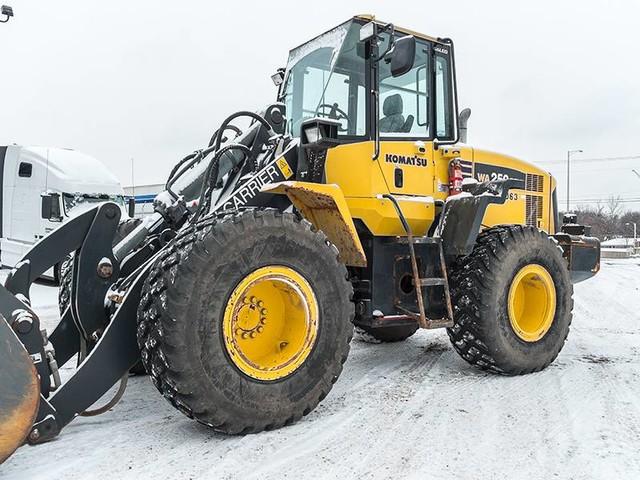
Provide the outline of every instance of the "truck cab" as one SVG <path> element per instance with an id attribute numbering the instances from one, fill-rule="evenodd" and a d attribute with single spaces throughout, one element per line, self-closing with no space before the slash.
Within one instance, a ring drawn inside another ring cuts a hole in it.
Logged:
<path id="1" fill-rule="evenodd" d="M 3 266 L 13 267 L 32 246 L 50 232 L 71 218 L 100 202 L 112 201 L 120 205 L 126 216 L 124 192 L 117 178 L 96 158 L 73 150 L 49 147 L 32 147 L 16 145 L 0 146 L 0 260 Z M 46 276 L 56 277 L 55 269 Z"/>

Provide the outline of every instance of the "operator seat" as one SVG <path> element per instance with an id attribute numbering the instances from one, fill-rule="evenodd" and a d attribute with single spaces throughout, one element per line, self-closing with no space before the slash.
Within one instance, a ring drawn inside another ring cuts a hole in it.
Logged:
<path id="1" fill-rule="evenodd" d="M 414 119 L 413 115 L 408 115 L 405 121 L 403 113 L 403 101 L 400 94 L 393 94 L 384 99 L 383 106 L 383 113 L 384 117 L 379 120 L 379 128 L 380 132 L 395 133 L 403 133 L 410 132 L 413 125 Z"/>

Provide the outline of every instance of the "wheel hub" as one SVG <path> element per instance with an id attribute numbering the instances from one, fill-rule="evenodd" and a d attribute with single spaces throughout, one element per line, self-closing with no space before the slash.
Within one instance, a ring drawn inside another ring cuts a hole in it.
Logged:
<path id="1" fill-rule="evenodd" d="M 271 381 L 282 378 L 292 373 L 302 365 L 311 351 L 316 340 L 318 328 L 318 305 L 313 291 L 307 280 L 292 268 L 281 266 L 271 266 L 258 269 L 246 276 L 233 291 L 225 309 L 223 320 L 223 331 L 225 347 L 233 363 L 246 375 L 260 380 Z"/>
<path id="2" fill-rule="evenodd" d="M 516 335 L 526 342 L 535 342 L 541 339 L 548 331 L 553 323 L 556 310 L 556 289 L 552 278 L 548 271 L 540 265 L 531 264 L 525 266 L 518 271 L 511 284 L 508 297 L 508 313 L 511 326 Z"/>

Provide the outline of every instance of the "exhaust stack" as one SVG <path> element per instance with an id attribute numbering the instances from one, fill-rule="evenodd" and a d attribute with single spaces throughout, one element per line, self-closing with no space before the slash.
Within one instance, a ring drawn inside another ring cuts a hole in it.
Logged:
<path id="1" fill-rule="evenodd" d="M 459 114 L 458 123 L 459 127 L 460 141 L 462 143 L 467 143 L 467 125 L 469 118 L 471 114 L 471 108 L 464 108 Z"/>

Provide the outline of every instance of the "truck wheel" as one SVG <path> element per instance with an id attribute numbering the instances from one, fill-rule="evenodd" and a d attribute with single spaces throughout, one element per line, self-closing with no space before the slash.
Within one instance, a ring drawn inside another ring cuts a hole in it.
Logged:
<path id="1" fill-rule="evenodd" d="M 310 223 L 291 214 L 269 209 L 245 211 L 220 218 L 210 217 L 183 231 L 155 262 L 145 283 L 138 312 L 138 339 L 143 361 L 155 385 L 171 404 L 188 416 L 219 431 L 232 434 L 256 432 L 288 425 L 312 411 L 331 389 L 347 357 L 353 330 L 354 305 L 351 301 L 352 289 L 345 266 L 338 261 L 336 250 L 321 232 L 313 230 Z"/>
<path id="2" fill-rule="evenodd" d="M 516 225 L 492 227 L 481 233 L 471 254 L 461 259 L 451 268 L 450 281 L 455 325 L 447 331 L 455 349 L 467 362 L 480 368 L 507 375 L 519 375 L 543 370 L 556 358 L 563 346 L 569 331 L 573 309 L 572 288 L 569 272 L 560 247 L 545 233 L 533 227 Z"/>
<path id="3" fill-rule="evenodd" d="M 358 339 L 367 343 L 389 343 L 402 341 L 412 336 L 418 329 L 418 324 L 414 325 L 409 325 L 395 326 L 372 328 L 364 326 L 357 326 L 355 330 L 358 335 Z"/>

